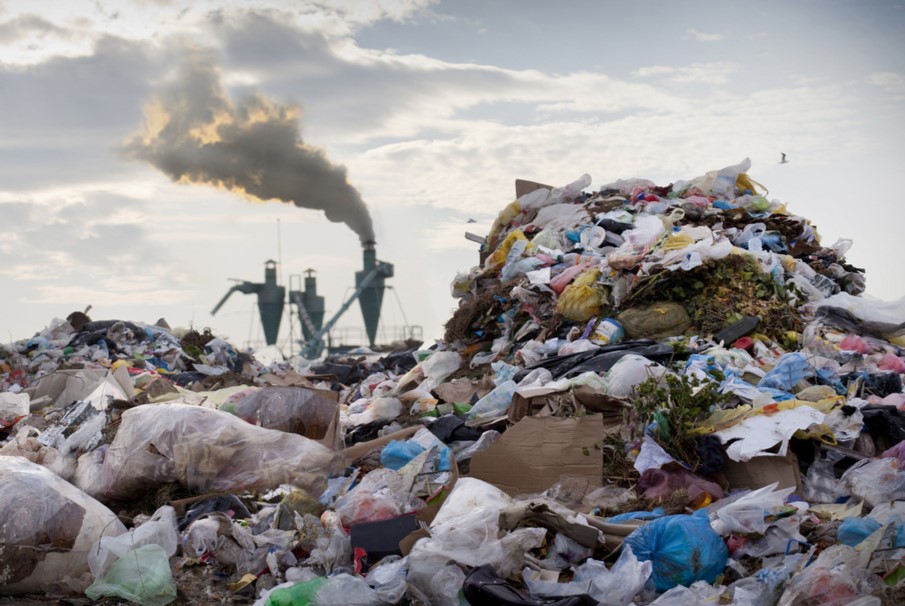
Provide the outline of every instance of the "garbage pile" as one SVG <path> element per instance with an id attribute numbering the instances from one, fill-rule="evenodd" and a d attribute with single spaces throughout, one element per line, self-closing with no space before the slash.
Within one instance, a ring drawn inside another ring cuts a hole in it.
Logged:
<path id="1" fill-rule="evenodd" d="M 642 179 L 617 181 L 589 194 L 590 176 L 560 188 L 519 181 L 516 200 L 503 209 L 481 247 L 478 266 L 454 278 L 451 292 L 461 300 L 438 344 L 382 355 L 308 361 L 239 350 L 209 332 L 171 330 L 168 325 L 93 320 L 78 312 L 0 351 L 0 537 L 0 593 L 34 599 L 83 595 L 94 600 L 117 598 L 144 605 L 234 603 L 261 605 L 696 605 L 895 604 L 905 599 L 905 300 L 888 304 L 865 296 L 863 271 L 846 263 L 847 240 L 825 247 L 808 219 L 794 215 L 749 176 L 749 161 L 663 187 Z"/>

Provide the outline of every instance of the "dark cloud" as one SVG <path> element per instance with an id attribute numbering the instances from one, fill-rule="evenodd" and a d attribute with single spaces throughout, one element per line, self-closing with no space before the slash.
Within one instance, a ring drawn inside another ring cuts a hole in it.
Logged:
<path id="1" fill-rule="evenodd" d="M 49 34 L 53 34 L 68 38 L 72 36 L 71 32 L 57 26 L 44 18 L 34 15 L 23 15 L 4 23 L 0 23 L 0 43 L 13 43 L 32 35 L 44 36 Z M 0 5 L 0 14 L 2 14 L 2 5 Z"/>
<path id="2" fill-rule="evenodd" d="M 410 57 L 405 60 L 369 60 L 359 62 L 338 53 L 336 42 L 323 33 L 298 28 L 288 23 L 278 21 L 268 14 L 249 12 L 238 18 L 220 20 L 212 25 L 223 44 L 224 61 L 228 69 L 253 73 L 259 78 L 259 85 L 270 93 L 284 98 L 299 99 L 308 114 L 316 115 L 319 132 L 357 136 L 382 130 L 397 117 L 410 121 L 420 114 L 427 119 L 418 128 L 434 127 L 433 119 L 452 116 L 458 107 L 470 107 L 479 102 L 477 98 L 492 91 L 503 97 L 532 92 L 534 84 L 519 79 L 514 72 L 476 66 L 464 68 L 460 65 L 442 64 L 426 58 Z M 396 131 L 398 137 L 414 134 Z M 468 99 L 455 98 L 464 93 Z"/>
<path id="3" fill-rule="evenodd" d="M 143 44 L 110 37 L 99 39 L 92 55 L 81 57 L 58 57 L 26 69 L 0 64 L 0 124 L 0 187 L 7 191 L 19 191 L 122 177 L 132 167 L 119 159 L 116 151 L 122 140 L 141 121 L 141 107 L 150 90 L 149 82 L 165 72 L 165 56 L 156 54 Z"/>

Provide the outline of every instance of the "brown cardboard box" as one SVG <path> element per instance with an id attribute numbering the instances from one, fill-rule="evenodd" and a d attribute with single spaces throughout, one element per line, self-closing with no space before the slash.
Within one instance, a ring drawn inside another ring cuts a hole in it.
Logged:
<path id="1" fill-rule="evenodd" d="M 592 486 L 600 486 L 602 481 L 602 452 L 600 447 L 605 432 L 604 415 L 595 414 L 569 418 L 547 417 L 525 417 L 511 427 L 485 451 L 477 453 L 471 459 L 470 476 L 491 483 L 511 495 L 526 494 L 540 492 L 550 487 L 563 475 L 587 478 Z"/>
<path id="2" fill-rule="evenodd" d="M 723 472 L 729 484 L 730 489 L 737 489 L 741 488 L 756 489 L 778 482 L 778 489 L 793 487 L 800 493 L 803 489 L 797 457 L 789 451 L 786 456 L 761 456 L 755 457 L 746 462 L 737 462 L 727 458 Z"/>
<path id="3" fill-rule="evenodd" d="M 575 388 L 526 397 L 518 393 L 514 394 L 509 410 L 508 418 L 510 422 L 516 423 L 526 416 L 571 416 L 577 412 L 601 413 L 604 417 L 603 422 L 606 428 L 611 431 L 615 430 L 623 425 L 623 412 L 627 405 L 624 401 L 599 392 L 589 387 L 580 386 Z"/>

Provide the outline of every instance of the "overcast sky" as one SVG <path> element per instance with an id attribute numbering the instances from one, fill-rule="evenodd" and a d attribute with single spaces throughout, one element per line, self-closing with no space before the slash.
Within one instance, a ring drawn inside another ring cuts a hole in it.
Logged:
<path id="1" fill-rule="evenodd" d="M 259 283 L 267 259 L 281 260 L 281 281 L 315 268 L 329 318 L 349 294 L 361 262 L 359 235 L 347 223 L 331 221 L 314 203 L 256 203 L 229 191 L 194 182 L 198 174 L 175 169 L 171 158 L 185 158 L 184 139 L 163 130 L 154 110 L 166 109 L 170 124 L 192 124 L 203 104 L 214 104 L 215 119 L 236 120 L 237 141 L 272 118 L 316 157 L 343 171 L 370 211 L 379 258 L 396 265 L 384 306 L 384 325 L 420 324 L 428 341 L 439 337 L 457 302 L 448 295 L 451 280 L 478 262 L 477 245 L 463 238 L 466 231 L 484 235 L 497 214 L 513 197 L 516 177 L 562 186 L 588 173 L 594 190 L 618 178 L 644 177 L 663 185 L 752 158 L 751 176 L 816 226 L 825 245 L 850 237 L 849 262 L 866 269 L 868 294 L 887 300 L 905 297 L 905 203 L 902 199 L 905 141 L 905 0 L 696 1 L 382 0 L 364 1 L 0 0 L 0 337 L 5 341 L 29 337 L 57 318 L 92 305 L 91 317 L 209 328 L 239 345 L 262 338 L 252 296 L 235 294 L 214 317 L 209 312 L 236 278 Z M 338 325 L 362 326 L 357 306 Z M 280 343 L 287 349 L 289 322 L 284 319 Z"/>

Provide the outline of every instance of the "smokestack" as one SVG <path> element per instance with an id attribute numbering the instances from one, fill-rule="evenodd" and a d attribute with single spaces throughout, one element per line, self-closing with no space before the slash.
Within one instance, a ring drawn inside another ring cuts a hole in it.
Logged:
<path id="1" fill-rule="evenodd" d="M 393 276 L 393 268 L 392 264 L 376 261 L 376 243 L 372 240 L 363 242 L 363 270 L 356 273 L 356 286 L 360 286 L 371 273 L 376 271 L 376 274 L 362 291 L 359 297 L 359 302 L 370 346 L 374 347 L 381 313 L 382 302 L 385 289 L 385 279 Z"/>
<path id="2" fill-rule="evenodd" d="M 236 105 L 224 94 L 218 69 L 202 53 L 195 53 L 184 65 L 177 80 L 159 94 L 145 110 L 145 131 L 126 142 L 124 150 L 128 157 L 148 162 L 177 182 L 210 185 L 262 201 L 277 200 L 305 208 L 322 210 L 330 221 L 346 223 L 365 242 L 374 240 L 372 219 L 359 193 L 347 180 L 345 168 L 331 163 L 323 151 L 303 142 L 299 128 L 299 110 L 293 106 L 283 106 L 257 94 Z"/>

